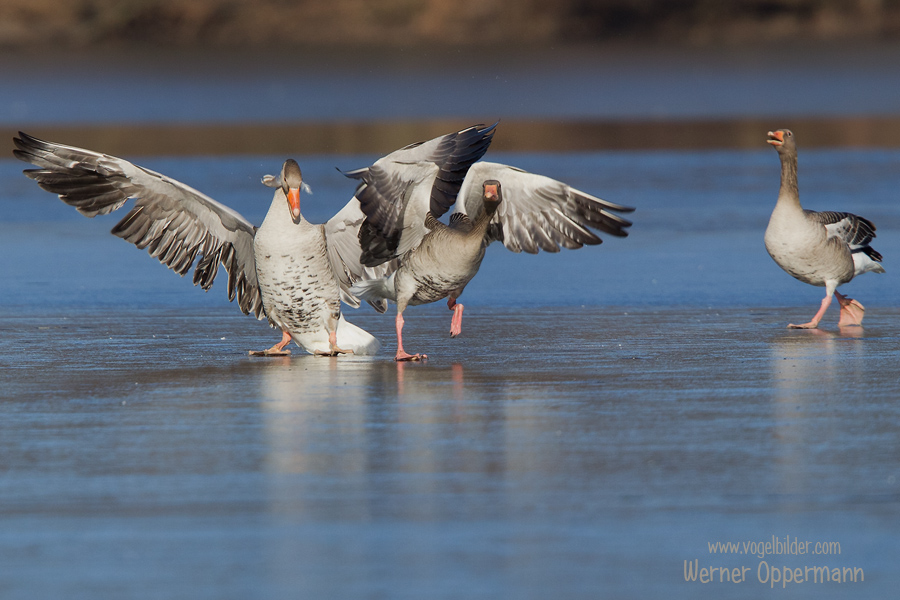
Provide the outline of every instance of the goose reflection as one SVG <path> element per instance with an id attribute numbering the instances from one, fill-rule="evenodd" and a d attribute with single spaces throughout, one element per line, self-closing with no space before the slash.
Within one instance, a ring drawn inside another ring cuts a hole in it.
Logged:
<path id="1" fill-rule="evenodd" d="M 464 368 L 462 364 L 458 363 L 452 363 L 451 368 L 450 379 L 452 387 L 452 396 L 455 402 L 460 402 L 464 399 L 465 391 L 465 383 Z M 406 361 L 397 361 L 397 388 L 398 396 L 402 397 L 407 394 L 405 368 L 406 370 Z M 412 393 L 421 392 L 418 388 Z M 417 368 L 416 364 L 410 368 Z"/>
<path id="2" fill-rule="evenodd" d="M 289 474 L 311 473 L 356 474 L 389 469 L 439 471 L 449 459 L 438 439 L 447 434 L 446 425 L 481 428 L 481 419 L 498 417 L 484 414 L 484 404 L 478 401 L 484 391 L 478 386 L 470 390 L 467 385 L 465 368 L 459 363 L 437 366 L 419 363 L 389 362 L 362 357 L 287 357 L 273 359 L 260 366 L 258 382 L 264 417 L 265 436 L 268 446 L 265 462 L 267 472 Z"/>
<path id="3" fill-rule="evenodd" d="M 337 472 L 363 472 L 366 467 L 365 429 L 374 389 L 379 377 L 379 362 L 361 357 L 285 357 L 268 360 L 262 367 L 259 381 L 268 450 L 266 460 L 267 471 L 279 473 Z"/>
<path id="4" fill-rule="evenodd" d="M 264 463 L 271 510 L 321 518 L 365 518 L 401 509 L 399 505 L 385 505 L 385 497 L 404 504 L 403 509 L 427 518 L 445 509 L 447 474 L 492 471 L 503 465 L 506 414 L 500 404 L 487 397 L 497 385 L 493 378 L 475 369 L 475 383 L 469 383 L 469 369 L 461 364 L 435 365 L 356 358 L 293 357 L 266 362 L 258 375 L 266 443 Z"/>
<path id="5" fill-rule="evenodd" d="M 864 350 L 864 330 L 860 327 L 843 327 L 837 332 L 816 329 L 781 333 L 773 339 L 770 348 L 770 363 L 774 388 L 773 407 L 775 454 L 774 459 L 782 491 L 791 495 L 817 489 L 818 470 L 840 459 L 835 440 L 840 433 L 835 426 L 840 420 L 822 417 L 843 404 L 849 383 L 860 379 L 847 372 L 847 366 L 860 363 L 857 359 Z"/>

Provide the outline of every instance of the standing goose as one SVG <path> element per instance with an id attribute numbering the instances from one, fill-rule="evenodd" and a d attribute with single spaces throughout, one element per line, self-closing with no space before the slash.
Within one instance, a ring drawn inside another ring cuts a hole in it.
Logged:
<path id="1" fill-rule="evenodd" d="M 797 171 L 797 149 L 794 136 L 789 129 L 768 132 L 768 143 L 774 146 L 779 155 L 781 164 L 781 181 L 778 199 L 765 234 L 765 248 L 778 265 L 792 276 L 806 283 L 827 288 L 819 309 L 811 321 L 800 325 L 788 324 L 789 328 L 815 329 L 835 295 L 841 307 L 839 326 L 861 325 L 865 308 L 858 302 L 835 291 L 839 285 L 849 282 L 855 276 L 870 271 L 883 274 L 882 255 L 868 245 L 876 237 L 874 224 L 867 219 L 845 212 L 818 212 L 802 209 L 799 198 Z"/>
<path id="2" fill-rule="evenodd" d="M 453 311 L 450 335 L 454 337 L 460 334 L 463 306 L 457 300 L 480 266 L 486 246 L 497 239 L 514 252 L 559 251 L 560 246 L 573 249 L 602 242 L 591 228 L 624 238 L 631 222 L 609 211 L 629 212 L 633 209 L 608 202 L 576 190 L 561 182 L 505 165 L 487 162 L 476 162 L 462 172 L 462 183 L 449 193 L 444 181 L 433 174 L 440 168 L 426 161 L 411 169 L 408 158 L 394 153 L 379 160 L 371 167 L 350 173 L 363 181 L 355 193 L 367 218 L 360 228 L 363 265 L 376 266 L 390 259 L 399 258 L 399 267 L 392 275 L 377 279 L 357 282 L 350 290 L 365 300 L 387 299 L 397 303 L 396 329 L 398 345 L 396 360 L 417 360 L 426 356 L 406 353 L 402 344 L 403 312 L 407 306 L 432 302 L 448 297 L 448 308 Z M 437 219 L 454 206 L 448 227 Z M 434 201 L 438 190 L 443 203 Z"/>
<path id="3" fill-rule="evenodd" d="M 183 277 L 197 261 L 192 281 L 207 291 L 213 284 L 220 262 L 228 273 L 228 298 L 236 301 L 242 312 L 264 318 L 283 332 L 282 340 L 267 350 L 250 353 L 254 355 L 282 355 L 291 353 L 285 348 L 292 340 L 309 353 L 332 355 L 341 353 L 374 354 L 380 345 L 374 337 L 342 318 L 340 301 L 357 308 L 360 301 L 349 292 L 350 285 L 360 277 L 380 275 L 385 272 L 363 268 L 359 261 L 358 229 L 364 218 L 355 198 L 324 225 L 310 224 L 300 213 L 299 190 L 309 191 L 296 160 L 285 160 L 280 176 L 265 175 L 263 184 L 276 188 L 268 214 L 258 229 L 238 213 L 182 183 L 119 158 L 79 148 L 44 141 L 20 132 L 15 142 L 14 156 L 40 168 L 23 171 L 27 176 L 89 218 L 113 212 L 131 198 L 137 199 L 129 213 L 112 229 L 112 233 L 138 246 Z M 372 305 L 384 313 L 386 303 Z"/>
<path id="4" fill-rule="evenodd" d="M 448 308 L 453 311 L 450 334 L 453 338 L 461 333 L 463 305 L 456 301 L 468 283 L 477 273 L 485 254 L 488 227 L 502 200 L 500 183 L 493 180 L 483 181 L 483 207 L 478 218 L 473 221 L 463 213 L 453 213 L 449 226 L 436 219 L 430 211 L 426 213 L 423 224 L 427 231 L 416 247 L 403 255 L 398 268 L 388 277 L 356 283 L 350 290 L 370 301 L 389 299 L 397 304 L 396 328 L 397 348 L 395 361 L 419 360 L 428 357 L 423 354 L 409 354 L 404 350 L 402 341 L 403 313 L 407 306 L 425 304 L 448 298 Z"/>

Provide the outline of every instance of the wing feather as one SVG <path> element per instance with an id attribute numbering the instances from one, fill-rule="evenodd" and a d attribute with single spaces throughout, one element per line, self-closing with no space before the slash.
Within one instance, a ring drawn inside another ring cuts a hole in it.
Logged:
<path id="1" fill-rule="evenodd" d="M 615 213 L 627 213 L 635 209 L 607 201 L 575 189 L 559 181 L 506 165 L 482 161 L 471 166 L 459 193 L 461 200 L 456 206 L 457 211 L 465 212 L 471 219 L 476 219 L 483 209 L 482 184 L 485 180 L 498 180 L 501 185 L 503 199 L 494 217 L 489 233 L 488 241 L 499 240 L 511 251 L 535 253 L 539 251 L 557 252 L 561 247 L 576 249 L 586 245 L 598 245 L 603 241 L 591 229 L 619 237 L 626 237 L 632 222 Z"/>
<path id="2" fill-rule="evenodd" d="M 397 256 L 417 246 L 428 230 L 424 225 L 425 215 L 430 211 L 436 218 L 445 214 L 455 203 L 469 167 L 483 156 L 490 144 L 496 125 L 486 127 L 478 125 L 424 142 L 409 145 L 378 160 L 371 167 L 345 172 L 346 176 L 361 180 L 355 195 L 367 220 L 362 232 L 363 264 L 373 266 Z"/>
<path id="3" fill-rule="evenodd" d="M 373 268 L 365 266 L 362 262 L 360 242 L 360 227 L 366 218 L 355 196 L 344 208 L 324 224 L 327 254 L 332 269 L 339 284 L 343 302 L 355 308 L 360 305 L 358 298 L 350 292 L 350 287 L 357 281 L 380 278 L 390 273 L 395 265 L 390 261 Z M 387 311 L 387 301 L 383 300 L 368 301 L 380 313 Z"/>
<path id="4" fill-rule="evenodd" d="M 876 236 L 875 231 L 877 227 L 869 220 L 847 212 L 823 211 L 824 212 L 805 211 L 807 215 L 823 224 L 831 237 L 837 237 L 843 240 L 852 248 L 867 246 Z"/>
<path id="5" fill-rule="evenodd" d="M 263 307 L 256 276 L 253 242 L 256 228 L 236 212 L 184 184 L 119 158 L 75 147 L 44 141 L 21 132 L 14 140 L 16 157 L 37 167 L 23 172 L 44 189 L 58 195 L 62 201 L 89 217 L 111 213 L 120 208 L 130 199 L 135 199 L 134 206 L 111 232 L 144 250 L 183 277 L 196 261 L 193 283 L 208 291 L 214 281 L 221 262 L 230 278 L 227 287 L 229 300 L 236 299 L 242 312 L 261 318 Z"/>

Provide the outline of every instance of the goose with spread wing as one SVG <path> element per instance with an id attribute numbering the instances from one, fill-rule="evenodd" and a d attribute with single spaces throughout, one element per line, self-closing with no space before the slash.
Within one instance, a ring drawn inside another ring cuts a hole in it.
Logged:
<path id="1" fill-rule="evenodd" d="M 874 224 L 869 220 L 850 213 L 829 211 L 817 212 L 803 209 L 800 203 L 797 174 L 797 148 L 794 134 L 790 130 L 782 129 L 768 133 L 767 142 L 777 149 L 781 164 L 781 182 L 778 198 L 765 233 L 765 245 L 769 254 L 782 269 L 799 280 L 812 285 L 826 287 L 826 293 L 818 311 L 810 321 L 801 325 L 789 324 L 788 328 L 815 329 L 832 301 L 832 296 L 837 298 L 841 308 L 839 326 L 861 325 L 865 309 L 860 303 L 837 292 L 837 287 L 866 272 L 883 273 L 882 256 L 868 244 L 876 237 Z"/>
<path id="2" fill-rule="evenodd" d="M 406 353 L 402 345 L 403 313 L 407 306 L 433 302 L 446 297 L 449 310 L 453 311 L 450 334 L 454 337 L 460 334 L 463 306 L 457 301 L 465 287 L 478 271 L 487 246 L 497 240 L 513 252 L 558 252 L 561 247 L 572 249 L 599 244 L 603 241 L 593 230 L 624 238 L 631 222 L 615 213 L 631 212 L 633 208 L 611 203 L 575 189 L 559 181 L 493 162 L 455 161 L 458 168 L 453 186 L 447 186 L 441 165 L 422 155 L 415 161 L 395 153 L 382 158 L 371 167 L 350 173 L 363 182 L 355 193 L 367 217 L 360 229 L 363 265 L 374 266 L 399 258 L 399 267 L 388 276 L 355 283 L 351 292 L 366 300 L 387 299 L 396 303 L 397 360 L 419 360 L 426 355 Z M 437 220 L 452 207 L 449 226 Z"/>
<path id="3" fill-rule="evenodd" d="M 358 229 L 364 217 L 355 198 L 325 224 L 310 224 L 300 212 L 300 190 L 310 192 L 298 164 L 292 158 L 285 161 L 279 176 L 266 175 L 262 182 L 276 191 L 263 223 L 257 228 L 237 212 L 182 183 L 122 159 L 71 146 L 44 141 L 20 132 L 15 140 L 14 156 L 39 168 L 23 171 L 28 177 L 88 217 L 111 213 L 133 198 L 136 202 L 126 216 L 112 229 L 112 233 L 138 246 L 183 277 L 194 266 L 193 283 L 207 291 L 213 284 L 221 264 L 228 274 L 227 289 L 229 300 L 236 300 L 241 312 L 266 319 L 282 332 L 282 340 L 265 351 L 250 352 L 255 355 L 281 355 L 291 353 L 286 347 L 292 341 L 311 354 L 335 355 L 341 353 L 374 354 L 380 345 L 373 336 L 343 319 L 340 302 L 358 308 L 359 300 L 349 292 L 352 283 L 363 277 L 383 275 L 386 266 L 370 270 L 359 263 Z M 375 301 L 372 305 L 383 313 L 387 303 Z"/>

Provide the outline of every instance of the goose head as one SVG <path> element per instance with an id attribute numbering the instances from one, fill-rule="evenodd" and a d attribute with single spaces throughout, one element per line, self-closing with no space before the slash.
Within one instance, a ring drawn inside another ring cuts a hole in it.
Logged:
<path id="1" fill-rule="evenodd" d="M 286 200 L 293 221 L 298 223 L 301 216 L 300 207 L 300 193 L 301 189 L 310 195 L 312 192 L 309 186 L 303 181 L 302 172 L 297 162 L 293 159 L 287 159 L 283 164 L 281 172 L 279 176 L 267 175 L 262 180 L 264 184 L 270 187 L 280 188 Z"/>
<path id="2" fill-rule="evenodd" d="M 485 210 L 487 214 L 492 215 L 495 213 L 502 200 L 501 185 L 499 181 L 495 180 L 487 180 L 483 182 L 483 201 Z"/>
<path id="3" fill-rule="evenodd" d="M 796 147 L 793 133 L 787 129 L 781 129 L 768 132 L 767 137 L 768 135 L 767 143 L 771 144 L 780 153 L 788 153 L 796 151 Z"/>

